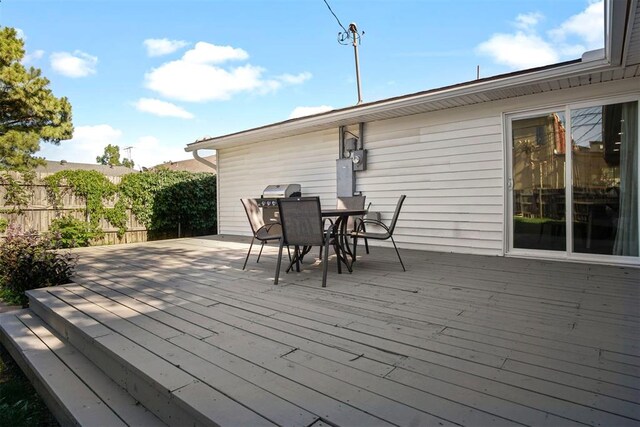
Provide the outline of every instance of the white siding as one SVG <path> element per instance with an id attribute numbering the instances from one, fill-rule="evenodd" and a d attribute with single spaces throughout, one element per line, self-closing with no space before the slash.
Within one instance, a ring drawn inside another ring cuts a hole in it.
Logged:
<path id="1" fill-rule="evenodd" d="M 394 236 L 399 246 L 453 252 L 502 254 L 503 201 L 502 121 L 500 113 L 486 114 L 482 109 L 474 108 L 462 115 L 440 112 L 366 124 L 365 145 L 368 151 L 368 170 L 358 176 L 357 189 L 367 196 L 367 202 L 372 202 L 372 210 L 381 211 L 383 220 L 387 222 L 391 219 L 399 194 L 406 194 L 407 198 Z"/>
<path id="2" fill-rule="evenodd" d="M 218 209 L 219 232 L 222 234 L 251 235 L 245 212 L 240 202 L 240 198 L 249 197 L 259 197 L 266 186 L 272 184 L 298 183 L 302 186 L 303 195 L 319 195 L 323 204 L 335 204 L 336 184 L 336 160 L 338 153 L 338 130 L 335 129 L 257 143 L 218 151 L 218 178 L 219 182 Z"/>
<path id="3" fill-rule="evenodd" d="M 372 210 L 380 211 L 385 222 L 390 220 L 400 193 L 408 195 L 394 236 L 400 247 L 450 252 L 502 255 L 504 251 L 505 207 L 503 114 L 511 112 L 543 108 L 638 91 L 638 78 L 627 81 L 605 83 L 584 88 L 568 89 L 428 113 L 365 123 L 365 147 L 368 151 L 368 169 L 357 174 L 357 190 L 362 192 L 372 204 Z M 239 201 L 239 197 L 258 196 L 266 185 L 280 183 L 301 183 L 305 195 L 320 195 L 323 203 L 331 206 L 335 204 L 335 161 L 338 155 L 338 129 L 219 150 L 220 208 L 220 233 L 247 234 L 248 225 Z"/>

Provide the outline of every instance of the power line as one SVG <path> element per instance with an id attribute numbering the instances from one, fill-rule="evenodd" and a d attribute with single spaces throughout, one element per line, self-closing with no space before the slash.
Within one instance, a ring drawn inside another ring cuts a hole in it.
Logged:
<path id="1" fill-rule="evenodd" d="M 357 28 L 356 24 L 352 22 L 349 26 L 348 31 L 340 21 L 336 14 L 334 13 L 327 0 L 323 0 L 325 4 L 343 31 L 338 33 L 338 42 L 343 45 L 352 44 L 354 49 L 355 65 L 358 95 L 358 99 L 357 104 L 361 104 L 362 102 L 360 78 L 358 52 L 358 45 L 361 41 L 361 35 L 364 35 L 364 30 L 361 34 Z"/>
<path id="2" fill-rule="evenodd" d="M 327 1 L 328 0 L 323 0 L 326 5 L 331 13 L 334 17 L 339 25 L 343 30 L 344 32 L 348 34 L 348 31 L 343 25 L 340 21 L 336 14 L 335 14 L 330 6 Z"/>

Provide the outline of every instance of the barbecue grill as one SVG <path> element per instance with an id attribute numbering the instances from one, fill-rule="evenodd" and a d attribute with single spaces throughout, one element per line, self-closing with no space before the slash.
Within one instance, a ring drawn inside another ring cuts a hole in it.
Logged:
<path id="1" fill-rule="evenodd" d="M 279 222 L 279 216 L 277 200 L 279 198 L 292 197 L 301 197 L 301 186 L 298 184 L 279 184 L 277 185 L 268 185 L 263 191 L 262 197 L 255 200 L 262 209 L 264 222 L 267 224 L 275 222 Z"/>

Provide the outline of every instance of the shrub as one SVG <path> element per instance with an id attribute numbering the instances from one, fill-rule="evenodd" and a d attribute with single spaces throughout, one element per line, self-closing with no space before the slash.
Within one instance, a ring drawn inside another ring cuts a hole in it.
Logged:
<path id="1" fill-rule="evenodd" d="M 216 232 L 216 176 L 212 174 L 180 171 L 161 170 L 125 175 L 122 179 L 119 188 L 120 203 L 126 204 L 132 211 L 138 220 L 143 223 L 149 232 L 149 239 L 176 231 L 179 223 L 183 233 L 187 235 L 209 234 Z"/>
<path id="2" fill-rule="evenodd" d="M 23 232 L 16 226 L 9 226 L 6 237 L 0 245 L 0 281 L 3 297 L 26 306 L 28 299 L 24 294 L 26 290 L 64 284 L 70 281 L 77 259 L 73 254 L 56 251 L 55 241 L 49 236 L 41 236 L 34 230 Z"/>
<path id="3" fill-rule="evenodd" d="M 65 216 L 65 217 L 54 219 L 51 223 L 49 230 L 54 235 L 59 247 L 63 248 L 84 247 L 88 247 L 93 239 L 101 237 L 103 233 L 98 226 L 86 222 L 75 218 L 71 216 Z"/>
<path id="4" fill-rule="evenodd" d="M 0 233 L 5 231 L 7 229 L 8 225 L 8 220 L 4 218 L 0 218 Z"/>

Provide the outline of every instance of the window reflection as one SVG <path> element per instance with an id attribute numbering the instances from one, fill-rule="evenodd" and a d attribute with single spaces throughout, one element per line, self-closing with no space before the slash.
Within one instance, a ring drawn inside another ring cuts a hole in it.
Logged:
<path id="1" fill-rule="evenodd" d="M 558 112 L 535 117 L 512 121 L 512 140 L 513 216 L 514 248 L 554 250 L 566 250 L 565 204 L 565 119 L 563 113 Z"/>
<path id="2" fill-rule="evenodd" d="M 631 256 L 638 256 L 638 184 L 637 102 L 632 102 L 572 110 L 571 115 L 572 154 L 573 234 L 573 252 Z"/>

